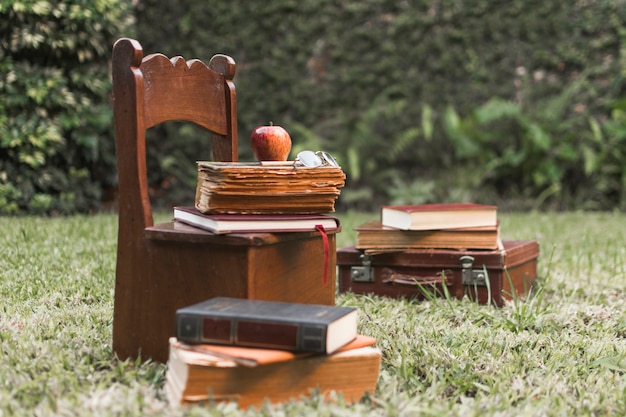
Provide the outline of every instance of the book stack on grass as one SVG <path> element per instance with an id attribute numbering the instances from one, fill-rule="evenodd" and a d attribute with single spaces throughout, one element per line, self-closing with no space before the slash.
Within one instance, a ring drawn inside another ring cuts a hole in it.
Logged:
<path id="1" fill-rule="evenodd" d="M 375 339 L 357 333 L 358 312 L 356 308 L 218 297 L 176 311 L 176 337 L 170 338 L 170 350 L 164 390 L 169 401 L 174 405 L 236 401 L 240 408 L 258 407 L 267 402 L 274 404 L 303 398 L 319 393 L 330 400 L 335 394 L 350 402 L 358 401 L 367 393 L 374 394 L 381 361 L 381 353 L 374 345 Z"/>
<path id="2" fill-rule="evenodd" d="M 196 192 L 195 206 L 200 212 L 215 214 L 305 214 L 331 213 L 335 211 L 335 203 L 345 183 L 345 175 L 341 168 L 330 166 L 308 167 L 299 165 L 294 162 L 268 165 L 249 162 L 219 162 L 199 161 L 198 166 L 198 181 Z"/>
<path id="3" fill-rule="evenodd" d="M 442 204 L 394 205 L 381 207 L 381 220 L 367 222 L 357 227 L 357 239 L 356 248 L 362 250 L 368 254 L 416 249 L 495 250 L 502 248 L 499 225 L 497 217 L 497 206 L 471 203 L 446 203 Z"/>

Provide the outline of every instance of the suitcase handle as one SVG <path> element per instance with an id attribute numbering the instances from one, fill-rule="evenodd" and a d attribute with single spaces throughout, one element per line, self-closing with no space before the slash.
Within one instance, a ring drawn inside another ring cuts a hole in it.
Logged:
<path id="1" fill-rule="evenodd" d="M 399 285 L 418 286 L 444 284 L 450 287 L 453 283 L 453 274 L 452 270 L 444 270 L 438 273 L 434 276 L 417 276 L 397 273 L 389 268 L 384 268 L 381 270 L 382 276 L 382 283 L 390 285 Z"/>

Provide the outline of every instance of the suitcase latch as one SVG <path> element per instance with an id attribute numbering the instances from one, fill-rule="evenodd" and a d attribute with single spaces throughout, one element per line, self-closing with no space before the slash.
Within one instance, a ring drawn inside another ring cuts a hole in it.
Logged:
<path id="1" fill-rule="evenodd" d="M 484 270 L 480 269 L 472 269 L 474 260 L 473 256 L 465 255 L 460 258 L 462 277 L 462 281 L 463 285 L 470 286 L 487 286 L 487 277 Z"/>
<path id="2" fill-rule="evenodd" d="M 364 254 L 360 255 L 361 266 L 351 266 L 351 280 L 354 282 L 374 282 L 374 274 L 371 265 L 371 256 Z"/>

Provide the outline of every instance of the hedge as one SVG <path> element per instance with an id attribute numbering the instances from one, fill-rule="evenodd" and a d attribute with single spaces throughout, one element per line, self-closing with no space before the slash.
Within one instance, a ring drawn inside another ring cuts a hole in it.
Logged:
<path id="1" fill-rule="evenodd" d="M 566 2 L 476 0 L 472 2 L 445 0 L 384 1 L 276 0 L 263 3 L 238 0 L 227 2 L 156 0 L 129 1 L 4 1 L 0 7 L 0 68 L 3 74 L 0 83 L 0 212 L 66 213 L 101 209 L 102 190 L 114 190 L 116 183 L 107 59 L 117 36 L 135 36 L 146 51 L 208 60 L 215 53 L 229 53 L 238 64 L 237 77 L 241 160 L 253 160 L 247 141 L 254 127 L 272 121 L 291 132 L 295 151 L 306 148 L 328 150 L 336 156 L 349 177 L 337 207 L 375 210 L 382 203 L 430 202 L 460 200 L 496 203 L 507 209 L 626 209 L 626 86 L 626 9 L 616 1 Z M 193 198 L 196 160 L 211 155 L 196 128 L 178 123 L 169 123 L 151 130 L 149 142 L 150 180 L 154 203 L 166 208 Z"/>
<path id="2" fill-rule="evenodd" d="M 108 62 L 113 41 L 122 34 L 134 34 L 134 15 L 129 1 L 119 0 L 35 0 L 12 1 L 4 0 L 0 2 L 0 153 L 0 214 L 67 214 L 79 212 L 89 212 L 99 209 L 103 189 L 115 187 L 116 181 L 112 135 L 112 111 L 110 101 L 111 86 Z"/>

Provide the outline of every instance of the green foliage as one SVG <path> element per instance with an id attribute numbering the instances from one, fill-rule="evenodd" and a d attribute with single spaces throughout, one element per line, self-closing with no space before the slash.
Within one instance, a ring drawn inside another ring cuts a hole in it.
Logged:
<path id="1" fill-rule="evenodd" d="M 478 187 L 494 187 L 502 197 L 523 197 L 533 200 L 533 196 L 541 195 L 548 190 L 560 190 L 565 184 L 567 169 L 577 162 L 576 139 L 564 129 L 559 112 L 550 111 L 551 103 L 536 108 L 529 112 L 524 110 L 521 105 L 499 99 L 492 99 L 472 112 L 467 118 L 461 119 L 451 107 L 445 110 L 443 119 L 444 129 L 453 146 L 453 163 L 472 168 Z"/>
<path id="2" fill-rule="evenodd" d="M 564 113 L 578 87 L 585 83 L 575 83 L 560 95 L 550 100 L 539 103 L 532 109 L 526 109 L 520 104 L 495 98 L 478 107 L 467 117 L 461 118 L 453 107 L 446 108 L 442 115 L 442 128 L 452 145 L 452 150 L 448 168 L 452 171 L 456 165 L 472 172 L 470 187 L 493 190 L 502 198 L 508 198 L 518 204 L 520 199 L 526 201 L 526 208 L 538 208 L 548 204 L 555 208 L 563 208 L 564 202 L 572 201 L 582 209 L 624 208 L 625 197 L 623 191 L 626 178 L 624 144 L 626 137 L 626 115 L 623 100 L 617 101 L 613 107 L 610 118 L 602 123 L 592 116 L 589 120 L 589 131 L 582 123 L 584 119 L 566 119 Z M 441 183 L 430 188 L 441 188 Z"/>
<path id="3" fill-rule="evenodd" d="M 604 206 L 615 207 L 622 210 L 626 209 L 626 98 L 616 102 L 612 107 L 612 111 L 608 120 L 601 122 L 594 118 L 590 118 L 590 132 L 586 140 L 581 147 L 582 159 L 585 175 L 593 183 L 597 198 Z"/>
<path id="4" fill-rule="evenodd" d="M 112 186 L 115 182 L 111 108 L 109 103 L 110 81 L 108 59 L 113 41 L 121 34 L 127 32 L 133 23 L 129 0 L 74 1 L 48 0 L 28 1 L 6 0 L 0 3 L 0 94 L 3 98 L 0 105 L 0 214 L 13 214 L 27 211 L 39 214 L 86 212 L 98 207 L 102 187 Z"/>
<path id="5" fill-rule="evenodd" d="M 134 35 L 133 15 L 137 16 L 136 36 L 147 53 L 157 52 L 208 61 L 214 53 L 229 53 L 237 63 L 238 112 L 241 160 L 253 160 L 248 137 L 255 126 L 274 121 L 292 134 L 295 149 L 324 149 L 336 155 L 347 174 L 347 183 L 338 204 L 344 208 L 373 208 L 387 202 L 474 200 L 515 207 L 611 209 L 624 206 L 622 166 L 626 165 L 621 147 L 623 122 L 619 102 L 626 97 L 626 8 L 612 0 L 588 2 L 501 1 L 479 0 L 473 2 L 412 0 L 402 2 L 382 0 L 336 2 L 328 0 L 275 0 L 263 3 L 240 0 L 225 2 L 132 0 L 4 0 L 0 7 L 0 214 L 36 209 L 38 213 L 88 211 L 96 205 L 102 190 L 116 187 L 109 78 L 108 55 L 116 38 Z M 193 199 L 196 159 L 210 159 L 210 150 L 198 130 L 171 123 L 149 131 L 149 182 L 154 203 L 165 206 Z"/>

